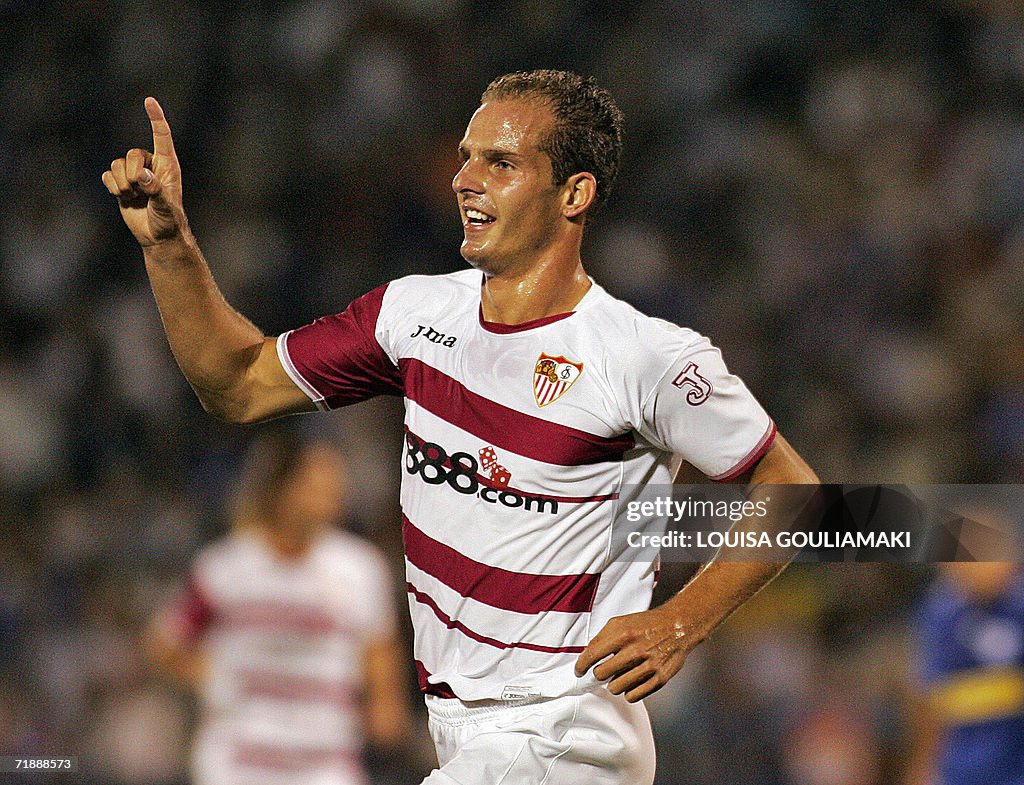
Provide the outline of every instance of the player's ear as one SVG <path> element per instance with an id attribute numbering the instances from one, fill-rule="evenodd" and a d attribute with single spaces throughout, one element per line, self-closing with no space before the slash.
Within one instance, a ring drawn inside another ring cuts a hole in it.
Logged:
<path id="1" fill-rule="evenodd" d="M 563 189 L 563 214 L 571 220 L 577 220 L 583 217 L 596 198 L 597 185 L 595 176 L 588 172 L 580 172 L 569 177 Z"/>

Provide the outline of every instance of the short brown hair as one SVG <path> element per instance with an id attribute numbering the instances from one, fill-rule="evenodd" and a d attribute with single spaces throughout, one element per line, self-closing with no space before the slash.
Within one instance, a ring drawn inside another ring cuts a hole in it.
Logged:
<path id="1" fill-rule="evenodd" d="M 236 482 L 235 491 L 230 508 L 230 514 L 234 525 L 244 527 L 264 525 L 272 520 L 274 500 L 293 477 L 304 453 L 309 447 L 297 430 L 286 425 L 273 424 L 262 429 L 254 439 L 247 450 L 240 475 Z"/>
<path id="2" fill-rule="evenodd" d="M 559 187 L 573 174 L 586 171 L 594 175 L 597 182 L 595 201 L 589 211 L 592 215 L 607 201 L 617 174 L 622 148 L 624 117 L 609 92 L 597 85 L 593 77 L 583 77 L 571 72 L 544 69 L 506 74 L 494 79 L 482 94 L 481 101 L 516 98 L 540 100 L 550 107 L 555 117 L 554 127 L 540 141 L 540 149 L 548 155 L 552 163 L 554 184 Z"/>

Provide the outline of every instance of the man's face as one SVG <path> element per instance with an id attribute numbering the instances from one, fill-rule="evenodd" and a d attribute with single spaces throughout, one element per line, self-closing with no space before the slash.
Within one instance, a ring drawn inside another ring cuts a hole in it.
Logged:
<path id="1" fill-rule="evenodd" d="M 560 188 L 553 186 L 551 160 L 537 145 L 554 120 L 550 109 L 540 102 L 522 99 L 486 101 L 473 115 L 459 148 L 462 165 L 451 184 L 457 195 L 464 231 L 461 253 L 468 262 L 490 276 L 528 271 L 555 240 L 560 221 Z"/>
<path id="2" fill-rule="evenodd" d="M 304 450 L 292 475 L 279 491 L 274 501 L 272 519 L 269 523 L 271 537 L 282 552 L 297 556 L 302 554 L 325 530 L 339 521 L 343 513 L 346 484 L 345 468 L 340 455 L 331 449 L 314 444 Z"/>

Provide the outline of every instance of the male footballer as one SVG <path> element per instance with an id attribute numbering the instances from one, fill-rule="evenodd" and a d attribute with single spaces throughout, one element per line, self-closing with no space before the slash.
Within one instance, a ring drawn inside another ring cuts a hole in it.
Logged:
<path id="1" fill-rule="evenodd" d="M 146 99 L 154 150 L 132 149 L 102 176 L 141 247 L 173 354 L 206 410 L 233 423 L 252 423 L 288 414 L 341 407 L 383 393 L 405 399 L 405 441 L 401 495 L 408 599 L 415 632 L 414 655 L 440 765 L 424 782 L 430 785 L 651 783 L 655 749 L 642 700 L 678 672 L 689 652 L 781 569 L 781 564 L 713 562 L 666 604 L 650 609 L 655 565 L 625 559 L 612 533 L 616 510 L 648 483 L 669 483 L 673 453 L 713 480 L 759 483 L 814 483 L 816 477 L 708 340 L 691 330 L 643 315 L 590 280 L 580 258 L 585 226 L 609 196 L 622 146 L 622 116 L 608 92 L 573 73 L 544 70 L 504 75 L 488 85 L 459 145 L 460 166 L 452 182 L 464 231 L 461 253 L 471 268 L 443 276 L 412 276 L 392 281 L 356 299 L 345 311 L 271 339 L 225 302 L 189 228 L 182 202 L 182 178 L 168 123 L 156 99 Z"/>

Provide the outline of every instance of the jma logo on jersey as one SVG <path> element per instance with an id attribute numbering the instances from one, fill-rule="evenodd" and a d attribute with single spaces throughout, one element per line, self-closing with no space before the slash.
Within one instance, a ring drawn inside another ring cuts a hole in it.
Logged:
<path id="1" fill-rule="evenodd" d="M 534 392 L 537 405 L 542 407 L 554 402 L 568 391 L 579 377 L 583 369 L 583 364 L 574 362 L 563 356 L 550 356 L 542 352 L 536 364 L 534 374 Z"/>

